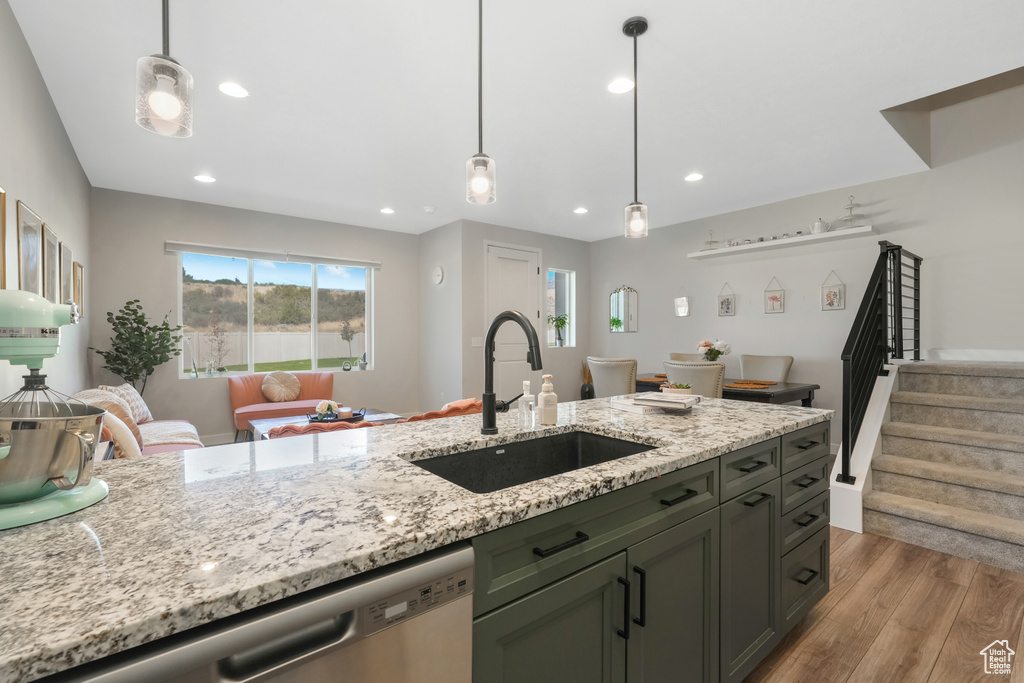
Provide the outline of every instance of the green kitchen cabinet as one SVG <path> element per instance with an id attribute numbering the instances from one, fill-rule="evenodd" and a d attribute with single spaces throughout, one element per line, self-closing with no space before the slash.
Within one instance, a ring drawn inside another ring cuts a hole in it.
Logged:
<path id="1" fill-rule="evenodd" d="M 626 640 L 618 633 L 632 627 L 625 612 L 630 591 L 624 583 L 627 572 L 626 552 L 615 555 L 477 619 L 473 630 L 473 680 L 490 683 L 566 683 L 570 681 L 585 681 L 589 683 L 625 683 Z"/>

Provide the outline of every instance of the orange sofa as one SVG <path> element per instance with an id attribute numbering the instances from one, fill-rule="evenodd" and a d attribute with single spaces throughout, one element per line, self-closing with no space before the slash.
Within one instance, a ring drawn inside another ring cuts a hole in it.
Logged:
<path id="1" fill-rule="evenodd" d="M 334 376 L 332 372 L 295 372 L 300 384 L 300 392 L 297 400 L 284 402 L 270 402 L 262 393 L 262 386 L 266 373 L 232 376 L 228 377 L 228 384 L 230 403 L 236 430 L 236 438 L 241 431 L 251 431 L 250 421 L 267 418 L 301 416 L 313 412 L 319 401 L 332 399 Z"/>

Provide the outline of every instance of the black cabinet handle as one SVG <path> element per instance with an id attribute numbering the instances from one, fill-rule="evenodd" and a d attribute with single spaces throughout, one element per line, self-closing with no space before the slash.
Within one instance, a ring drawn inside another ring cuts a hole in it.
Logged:
<path id="1" fill-rule="evenodd" d="M 756 464 L 738 468 L 740 472 L 747 473 L 751 473 L 767 467 L 769 463 L 765 461 L 757 461 Z"/>
<path id="2" fill-rule="evenodd" d="M 794 519 L 794 523 L 802 527 L 807 527 L 819 519 L 819 515 L 812 513 L 806 513 L 807 517 L 803 522 L 799 519 Z"/>
<path id="3" fill-rule="evenodd" d="M 807 568 L 806 571 L 810 572 L 805 579 L 794 579 L 799 583 L 806 586 L 816 577 L 820 574 L 818 571 Z"/>
<path id="4" fill-rule="evenodd" d="M 618 582 L 624 586 L 624 590 L 623 617 L 624 629 L 617 630 L 617 634 L 627 641 L 630 637 L 630 606 L 631 602 L 630 595 L 630 582 L 622 577 L 618 577 Z"/>
<path id="5" fill-rule="evenodd" d="M 766 493 L 760 493 L 758 499 L 752 501 L 750 500 L 743 501 L 743 505 L 750 507 L 755 507 L 765 502 L 773 497 L 772 494 Z"/>
<path id="6" fill-rule="evenodd" d="M 577 530 L 576 537 L 547 549 L 542 549 L 536 546 L 533 550 L 533 553 L 541 558 L 545 558 L 563 551 L 580 544 L 589 540 L 589 536 L 583 532 Z"/>
<path id="7" fill-rule="evenodd" d="M 669 506 L 673 506 L 699 495 L 698 491 L 690 489 L 687 489 L 685 494 L 671 500 L 661 499 L 660 502 L 664 505 Z"/>
<path id="8" fill-rule="evenodd" d="M 646 571 L 639 567 L 634 566 L 633 571 L 640 576 L 640 614 L 639 618 L 634 618 L 633 622 L 642 627 L 646 627 Z"/>
<path id="9" fill-rule="evenodd" d="M 804 475 L 793 481 L 795 485 L 801 488 L 807 488 L 820 481 L 820 478 L 813 477 L 809 475 Z"/>
<path id="10" fill-rule="evenodd" d="M 812 441 L 805 444 L 796 447 L 801 450 L 806 450 L 819 445 L 822 442 Z"/>

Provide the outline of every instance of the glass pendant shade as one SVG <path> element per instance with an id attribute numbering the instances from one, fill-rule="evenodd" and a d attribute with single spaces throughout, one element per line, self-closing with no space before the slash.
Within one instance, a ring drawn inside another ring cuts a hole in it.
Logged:
<path id="1" fill-rule="evenodd" d="M 646 205 L 638 202 L 633 202 L 625 207 L 625 237 L 630 238 L 639 238 L 648 236 L 648 213 Z"/>
<path id="2" fill-rule="evenodd" d="M 186 138 L 192 136 L 193 90 L 193 76 L 176 62 L 164 56 L 153 55 L 138 59 L 137 66 L 136 121 L 141 127 L 164 136 Z"/>
<path id="3" fill-rule="evenodd" d="M 485 154 L 477 154 L 470 158 L 467 163 L 466 199 L 470 204 L 489 204 L 494 203 L 496 199 L 495 178 L 496 162 Z"/>

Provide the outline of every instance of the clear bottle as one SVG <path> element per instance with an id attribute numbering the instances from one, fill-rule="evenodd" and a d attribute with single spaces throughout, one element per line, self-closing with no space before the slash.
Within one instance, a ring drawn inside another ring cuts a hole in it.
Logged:
<path id="1" fill-rule="evenodd" d="M 535 428 L 536 424 L 535 397 L 531 394 L 530 381 L 523 381 L 523 394 L 518 403 L 518 429 L 523 430 L 531 430 Z"/>
<path id="2" fill-rule="evenodd" d="M 543 376 L 542 390 L 537 399 L 537 410 L 539 413 L 539 421 L 541 425 L 555 425 L 557 422 L 557 395 L 553 392 L 552 375 L 547 374 Z"/>

